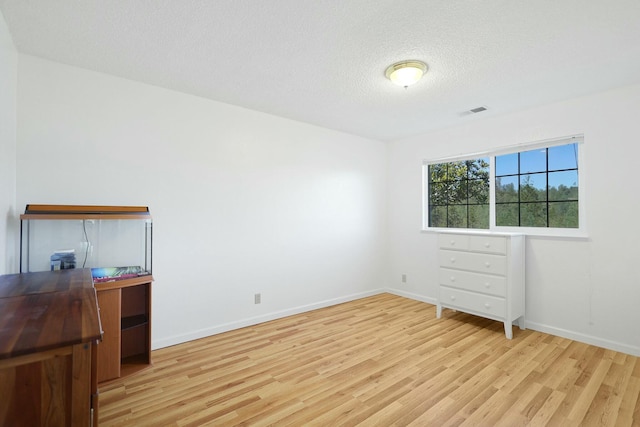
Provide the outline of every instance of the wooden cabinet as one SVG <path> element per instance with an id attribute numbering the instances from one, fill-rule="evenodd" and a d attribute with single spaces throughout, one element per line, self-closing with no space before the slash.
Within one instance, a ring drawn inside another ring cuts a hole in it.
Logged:
<path id="1" fill-rule="evenodd" d="M 59 269 L 90 268 L 96 290 L 103 335 L 103 339 L 97 350 L 98 382 L 114 379 L 147 366 L 151 363 L 151 311 L 152 257 L 152 219 L 147 206 L 106 206 L 29 204 L 21 217 L 20 264 L 21 272 L 28 272 Z"/>
<path id="2" fill-rule="evenodd" d="M 517 321 L 520 327 L 524 330 L 525 300 L 524 236 L 516 234 L 471 233 L 440 233 L 438 237 L 439 251 L 439 294 L 437 308 L 437 317 L 441 318 L 442 308 L 449 308 L 500 321 L 504 323 L 505 334 L 508 339 L 512 339 L 512 322 Z"/>
<path id="3" fill-rule="evenodd" d="M 30 273 L 0 276 L 0 426 L 98 426 L 98 399 L 96 375 L 96 344 L 100 337 L 100 325 L 95 292 L 89 270 L 69 270 L 65 271 Z"/>
<path id="4" fill-rule="evenodd" d="M 138 278 L 126 279 L 112 282 L 96 283 L 96 287 L 103 329 L 103 340 L 98 350 L 98 382 L 103 382 L 123 376 L 144 368 L 151 364 L 151 275 Z"/>
<path id="5" fill-rule="evenodd" d="M 120 377 L 120 367 L 121 363 L 120 350 L 120 336 L 119 332 L 121 327 L 120 313 L 121 297 L 121 292 L 119 288 L 97 291 L 97 297 L 103 333 L 100 349 L 97 354 L 98 362 L 98 371 L 97 369 L 98 383 L 110 379 Z"/>

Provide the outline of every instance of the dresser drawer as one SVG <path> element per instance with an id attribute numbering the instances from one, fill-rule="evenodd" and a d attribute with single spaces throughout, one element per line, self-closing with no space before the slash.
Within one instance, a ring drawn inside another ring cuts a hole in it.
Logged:
<path id="1" fill-rule="evenodd" d="M 473 236 L 469 236 L 469 250 L 473 251 L 489 253 L 502 254 L 506 254 L 507 244 L 507 238 L 500 236 L 487 236 L 475 235 Z"/>
<path id="2" fill-rule="evenodd" d="M 439 247 L 443 249 L 462 250 L 469 250 L 469 236 L 461 234 L 439 234 L 438 237 Z"/>
<path id="3" fill-rule="evenodd" d="M 472 271 L 489 274 L 493 274 L 506 276 L 507 272 L 507 264 L 505 256 L 480 253 L 461 252 L 441 249 L 439 252 L 439 265 L 442 267 Z"/>
<path id="4" fill-rule="evenodd" d="M 444 268 L 440 268 L 439 273 L 440 285 L 448 286 L 465 290 L 503 297 L 506 297 L 506 278 L 502 276 L 496 276 L 483 274 L 472 272 Z"/>
<path id="5" fill-rule="evenodd" d="M 441 286 L 440 289 L 440 300 L 443 305 L 454 308 L 458 308 L 464 311 L 468 310 L 488 317 L 499 318 L 503 319 L 506 315 L 506 306 L 505 299 L 498 297 L 475 293 L 457 289 Z"/>
<path id="6" fill-rule="evenodd" d="M 515 233 L 469 232 L 458 233 L 449 231 L 438 234 L 438 257 L 439 267 L 438 276 L 439 290 L 436 316 L 440 318 L 444 307 L 504 322 L 505 336 L 509 339 L 513 338 L 512 323 L 517 320 L 520 328 L 524 329 L 525 305 L 525 278 L 524 259 L 525 241 L 523 235 Z"/>

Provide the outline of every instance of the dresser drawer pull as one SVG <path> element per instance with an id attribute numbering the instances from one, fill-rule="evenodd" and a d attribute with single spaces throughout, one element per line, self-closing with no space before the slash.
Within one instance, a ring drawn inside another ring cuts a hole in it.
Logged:
<path id="1" fill-rule="evenodd" d="M 456 297 L 453 295 L 451 295 L 450 298 L 452 301 L 455 301 Z"/>
<path id="2" fill-rule="evenodd" d="M 451 263 L 455 263 L 456 260 L 455 257 L 451 257 L 450 260 Z"/>
<path id="3" fill-rule="evenodd" d="M 492 265 L 488 262 L 485 262 L 485 264 L 486 268 L 490 268 L 491 266 Z"/>
<path id="4" fill-rule="evenodd" d="M 491 285 L 489 285 L 491 284 L 487 282 L 484 284 L 485 288 L 489 289 Z"/>
<path id="5" fill-rule="evenodd" d="M 490 248 L 490 243 L 486 242 L 484 246 L 486 247 L 484 248 Z"/>
<path id="6" fill-rule="evenodd" d="M 450 279 L 451 282 L 455 282 L 456 280 L 457 279 L 453 276 L 451 276 Z"/>
<path id="7" fill-rule="evenodd" d="M 450 243 L 451 246 L 455 246 L 455 240 L 451 240 Z"/>
<path id="8" fill-rule="evenodd" d="M 486 309 L 490 309 L 491 307 L 489 303 L 485 303 L 484 305 Z"/>

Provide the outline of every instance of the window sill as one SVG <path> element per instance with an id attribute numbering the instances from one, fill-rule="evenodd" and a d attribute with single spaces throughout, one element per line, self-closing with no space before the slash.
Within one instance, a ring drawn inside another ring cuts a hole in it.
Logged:
<path id="1" fill-rule="evenodd" d="M 588 240 L 589 236 L 585 230 L 576 229 L 534 228 L 518 228 L 502 227 L 491 229 L 472 229 L 450 228 L 434 228 L 430 227 L 421 229 L 421 233 L 445 233 L 468 234 L 506 235 L 512 235 L 517 234 L 535 238 L 565 239 L 572 240 Z"/>

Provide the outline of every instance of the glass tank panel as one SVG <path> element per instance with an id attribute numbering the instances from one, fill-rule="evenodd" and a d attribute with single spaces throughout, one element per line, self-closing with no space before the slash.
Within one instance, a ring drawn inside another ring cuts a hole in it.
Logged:
<path id="1" fill-rule="evenodd" d="M 56 205 L 28 205 L 24 215 L 21 215 L 21 249 L 20 272 L 32 272 L 74 268 L 94 268 L 133 267 L 142 274 L 152 274 L 152 220 L 147 207 L 60 206 Z"/>

